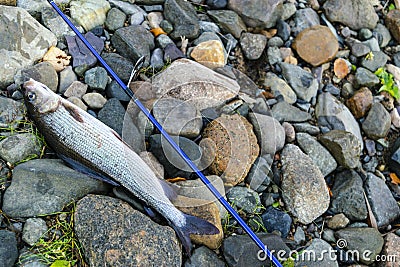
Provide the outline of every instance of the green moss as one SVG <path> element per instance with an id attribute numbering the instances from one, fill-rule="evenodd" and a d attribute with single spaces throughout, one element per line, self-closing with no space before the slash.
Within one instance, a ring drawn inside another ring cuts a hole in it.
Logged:
<path id="1" fill-rule="evenodd" d="M 393 75 L 389 73 L 382 67 L 383 68 L 379 68 L 375 73 L 375 74 L 380 80 L 382 86 L 380 87 L 379 92 L 385 91 L 389 93 L 391 95 L 397 100 L 400 100 L 400 95 L 399 88 L 396 86 Z"/>
<path id="2" fill-rule="evenodd" d="M 64 209 L 65 211 L 60 212 L 48 215 L 42 215 L 46 217 L 46 221 L 50 223 L 49 229 L 45 235 L 46 237 L 40 238 L 38 242 L 30 249 L 44 263 L 54 267 L 81 266 L 87 266 L 83 259 L 82 248 L 74 232 L 74 221 L 75 203 L 71 203 Z"/>

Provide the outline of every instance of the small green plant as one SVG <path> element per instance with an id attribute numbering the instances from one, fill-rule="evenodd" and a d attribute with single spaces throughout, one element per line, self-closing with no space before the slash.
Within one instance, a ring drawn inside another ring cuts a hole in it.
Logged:
<path id="1" fill-rule="evenodd" d="M 389 11 L 396 9 L 395 5 L 392 3 L 391 3 L 388 8 Z"/>
<path id="2" fill-rule="evenodd" d="M 385 91 L 389 93 L 391 95 L 397 100 L 399 100 L 400 99 L 400 95 L 399 88 L 396 86 L 393 75 L 389 73 L 382 67 L 375 72 L 375 74 L 380 80 L 382 86 L 380 87 L 379 92 Z"/>
<path id="3" fill-rule="evenodd" d="M 73 230 L 74 226 L 74 221 L 75 203 L 70 203 L 65 209 L 66 211 L 51 214 L 50 216 L 46 215 L 49 220 L 51 225 L 46 234 L 47 237 L 40 238 L 38 242 L 30 250 L 41 259 L 44 263 L 53 267 L 62 267 L 83 266 L 87 266 L 83 260 L 82 249 Z"/>

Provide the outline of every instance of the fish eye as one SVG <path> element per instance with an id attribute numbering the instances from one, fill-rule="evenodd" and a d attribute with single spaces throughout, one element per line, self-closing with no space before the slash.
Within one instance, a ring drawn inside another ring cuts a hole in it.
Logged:
<path id="1" fill-rule="evenodd" d="M 30 102 L 34 101 L 36 98 L 36 94 L 33 92 L 28 92 L 27 97 Z"/>

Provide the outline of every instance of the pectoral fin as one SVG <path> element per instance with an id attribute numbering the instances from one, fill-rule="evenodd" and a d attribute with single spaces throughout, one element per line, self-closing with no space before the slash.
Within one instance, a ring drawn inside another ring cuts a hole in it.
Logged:
<path id="1" fill-rule="evenodd" d="M 110 178 L 91 169 L 79 162 L 64 155 L 58 153 L 58 157 L 62 159 L 66 164 L 75 170 L 79 172 L 87 175 L 92 178 L 108 183 L 114 186 L 119 186 L 121 185 Z"/>

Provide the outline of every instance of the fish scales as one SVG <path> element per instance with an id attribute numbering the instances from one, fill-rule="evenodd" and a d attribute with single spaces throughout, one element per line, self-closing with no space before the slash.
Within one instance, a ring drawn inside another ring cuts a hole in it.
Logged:
<path id="1" fill-rule="evenodd" d="M 33 119 L 38 129 L 43 135 L 46 141 L 62 159 L 78 170 L 84 172 L 90 170 L 88 174 L 100 178 L 111 179 L 128 190 L 146 204 L 161 214 L 174 229 L 189 256 L 191 247 L 190 234 L 218 234 L 219 230 L 212 224 L 200 218 L 183 213 L 174 206 L 169 199 L 172 195 L 165 181 L 161 182 L 147 164 L 127 145 L 121 139 L 117 133 L 103 123 L 68 101 L 53 92 L 44 85 L 31 79 L 24 83 L 24 96 L 28 112 Z"/>
<path id="2" fill-rule="evenodd" d="M 152 201 L 154 207 L 160 207 L 161 211 L 156 209 L 165 216 L 165 209 L 169 211 L 168 217 L 174 214 L 174 219 L 183 224 L 183 217 L 180 212 L 177 212 L 169 207 L 166 203 L 170 202 L 166 197 L 162 188 L 153 172 L 148 166 L 137 154 L 127 147 L 112 133 L 112 129 L 106 128 L 96 120 L 89 114 L 82 114 L 84 123 L 76 121 L 61 104 L 57 111 L 45 115 L 42 118 L 45 124 L 49 125 L 52 132 L 59 137 L 70 150 L 75 152 L 94 164 L 102 171 L 120 183 L 143 201 L 147 202 Z M 156 191 L 157 198 L 147 192 L 151 191 Z"/>

